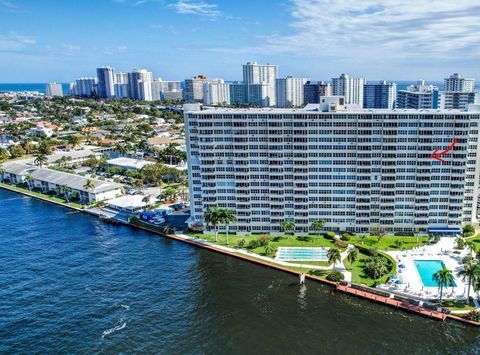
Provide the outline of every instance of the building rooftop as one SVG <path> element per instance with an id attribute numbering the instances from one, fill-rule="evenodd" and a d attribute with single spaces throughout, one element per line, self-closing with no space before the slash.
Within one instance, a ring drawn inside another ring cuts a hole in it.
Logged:
<path id="1" fill-rule="evenodd" d="M 117 208 L 128 209 L 132 209 L 143 208 L 147 206 L 147 204 L 143 200 L 145 197 L 145 195 L 125 195 L 120 197 L 119 197 L 109 200 L 108 201 L 108 205 L 113 206 Z"/>
<path id="2" fill-rule="evenodd" d="M 120 158 L 116 158 L 108 160 L 108 164 L 122 167 L 127 168 L 140 170 L 146 165 L 155 163 L 143 160 L 136 159 L 123 157 L 118 157 Z"/>

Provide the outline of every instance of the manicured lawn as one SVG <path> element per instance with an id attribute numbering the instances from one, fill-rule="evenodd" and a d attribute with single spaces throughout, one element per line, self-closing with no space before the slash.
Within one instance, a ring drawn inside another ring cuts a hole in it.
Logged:
<path id="1" fill-rule="evenodd" d="M 363 245 L 361 238 L 357 236 L 350 238 L 349 243 L 358 245 L 363 246 L 367 248 L 376 248 L 380 250 L 399 250 L 395 244 L 395 240 L 401 240 L 403 243 L 401 248 L 406 249 L 411 249 L 417 246 L 416 239 L 415 237 L 407 236 L 386 236 L 381 238 L 380 242 L 377 242 L 377 237 L 372 236 L 366 237 L 363 241 Z M 427 244 L 429 238 L 421 237 L 419 239 L 419 246 Z"/>
<path id="2" fill-rule="evenodd" d="M 467 306 L 467 303 L 463 301 L 457 300 L 445 300 L 443 301 L 442 302 L 442 306 L 445 307 L 449 308 L 451 310 L 457 310 L 470 311 L 475 309 L 476 308 L 474 302 L 470 302 Z"/>
<path id="3" fill-rule="evenodd" d="M 86 207 L 88 206 L 83 205 L 73 202 L 68 202 L 64 199 L 56 196 L 53 196 L 39 192 L 35 191 L 31 191 L 27 188 L 24 188 L 17 185 L 12 185 L 4 183 L 0 183 L 0 185 L 4 186 L 9 189 L 15 191 L 28 194 L 29 195 L 38 197 L 49 200 L 53 202 L 59 203 L 64 205 L 82 209 Z"/>

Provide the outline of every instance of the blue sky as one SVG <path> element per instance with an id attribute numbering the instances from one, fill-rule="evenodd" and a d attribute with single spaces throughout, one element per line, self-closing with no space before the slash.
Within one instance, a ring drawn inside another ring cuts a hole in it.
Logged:
<path id="1" fill-rule="evenodd" d="M 78 77 L 94 75 L 96 66 L 110 65 L 121 71 L 128 71 L 138 66 L 153 70 L 155 77 L 166 79 L 183 79 L 200 73 L 229 80 L 242 79 L 241 64 L 249 60 L 279 64 L 280 75 L 294 75 L 326 80 L 343 72 L 372 79 L 414 79 L 439 80 L 456 71 L 467 77 L 480 77 L 480 6 L 469 0 L 197 0 L 0 0 L 0 82 L 22 82 L 71 81 Z"/>

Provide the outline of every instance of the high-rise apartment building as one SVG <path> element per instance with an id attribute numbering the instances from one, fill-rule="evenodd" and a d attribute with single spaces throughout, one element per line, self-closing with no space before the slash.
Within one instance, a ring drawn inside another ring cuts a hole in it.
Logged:
<path id="1" fill-rule="evenodd" d="M 331 98 L 325 97 L 319 105 L 309 105 L 303 109 L 240 109 L 214 108 L 200 109 L 200 105 L 185 105 L 184 109 L 189 167 L 189 182 L 191 206 L 191 223 L 204 223 L 204 213 L 211 207 L 218 206 L 233 209 L 238 220 L 230 228 L 240 233 L 254 233 L 279 232 L 281 221 L 292 220 L 298 232 L 307 232 L 315 219 L 325 220 L 327 229 L 368 233 L 379 227 L 384 228 L 386 232 L 412 232 L 416 229 L 427 232 L 440 227 L 447 232 L 458 233 L 462 225 L 476 222 L 480 175 L 480 147 L 477 143 L 480 111 L 398 110 L 365 110 L 341 105 L 342 97 Z M 429 157 L 433 151 L 446 149 L 456 138 L 455 150 L 443 156 L 443 163 Z"/>
<path id="2" fill-rule="evenodd" d="M 81 78 L 76 80 L 75 85 L 75 92 L 76 96 L 84 97 L 88 97 L 97 96 L 97 79 L 95 78 Z"/>
<path id="3" fill-rule="evenodd" d="M 438 87 L 431 85 L 425 85 L 425 82 L 422 80 L 417 82 L 417 85 L 412 85 L 408 86 L 405 90 L 399 90 L 397 93 L 397 98 L 395 104 L 396 108 L 407 109 L 434 109 L 438 108 L 438 102 L 439 96 Z"/>
<path id="4" fill-rule="evenodd" d="M 62 84 L 58 83 L 49 83 L 45 85 L 45 91 L 47 96 L 54 97 L 59 96 L 63 96 L 63 91 Z"/>
<path id="5" fill-rule="evenodd" d="M 475 79 L 459 77 L 461 76 L 457 73 L 453 73 L 449 78 L 444 78 L 444 91 L 449 92 L 474 92 L 475 88 Z"/>
<path id="6" fill-rule="evenodd" d="M 320 103 L 320 97 L 325 96 L 332 96 L 332 92 L 330 83 L 327 83 L 323 81 L 315 82 L 307 81 L 304 86 L 304 104 L 315 103 Z"/>
<path id="7" fill-rule="evenodd" d="M 285 78 L 280 78 L 276 79 L 276 89 L 277 107 L 295 107 L 302 106 L 304 101 L 304 84 L 310 79 L 304 78 L 300 78 L 288 76 Z"/>
<path id="8" fill-rule="evenodd" d="M 229 83 L 230 95 L 230 103 L 233 104 L 246 104 L 248 101 L 248 95 L 247 86 L 245 83 L 241 82 L 232 82 L 234 83 Z"/>
<path id="9" fill-rule="evenodd" d="M 364 86 L 364 96 L 363 107 L 373 109 L 393 109 L 395 106 L 395 102 L 397 94 L 397 87 L 396 83 L 388 83 L 385 81 L 381 81 L 375 84 L 371 83 L 366 83 Z"/>
<path id="10" fill-rule="evenodd" d="M 366 80 L 363 78 L 349 78 L 349 76 L 345 74 L 341 74 L 339 78 L 332 78 L 332 94 L 335 96 L 344 96 L 346 104 L 350 104 L 357 105 L 361 107 L 363 106 L 363 101 L 364 87 Z"/>
<path id="11" fill-rule="evenodd" d="M 263 106 L 276 106 L 276 82 L 278 71 L 278 66 L 270 64 L 259 64 L 255 62 L 248 62 L 243 65 L 243 80 L 247 87 L 247 97 L 255 98 L 256 102 L 253 103 L 261 102 Z M 260 99 L 258 96 L 259 92 L 263 95 Z M 258 85 L 260 83 L 262 88 L 260 91 Z M 255 93 L 250 93 L 251 89 Z"/>
<path id="12" fill-rule="evenodd" d="M 151 82 L 152 92 L 152 96 L 153 100 L 178 100 L 183 98 L 178 96 L 182 94 L 179 81 L 165 81 L 159 78 Z M 168 99 L 165 98 L 167 95 Z M 171 97 L 175 97 L 174 99 Z"/>
<path id="13" fill-rule="evenodd" d="M 230 93 L 229 84 L 224 82 L 222 79 L 217 81 L 212 81 L 204 83 L 203 88 L 203 103 L 206 105 L 230 104 Z"/>
<path id="14" fill-rule="evenodd" d="M 111 98 L 115 96 L 115 72 L 113 68 L 109 67 L 103 67 L 97 68 L 98 90 L 98 96 L 102 98 Z"/>
<path id="15" fill-rule="evenodd" d="M 135 69 L 130 73 L 128 73 L 129 97 L 134 100 L 144 100 L 152 97 L 151 90 L 151 82 L 153 81 L 153 77 L 152 72 L 150 72 L 145 69 Z M 139 84 L 141 83 L 147 83 L 145 84 Z"/>
<path id="16" fill-rule="evenodd" d="M 185 102 L 192 103 L 199 102 L 197 103 L 202 103 L 204 98 L 203 95 L 204 95 L 203 86 L 206 82 L 210 82 L 206 75 L 197 75 L 196 77 L 185 79 L 185 89 L 183 93 Z"/>

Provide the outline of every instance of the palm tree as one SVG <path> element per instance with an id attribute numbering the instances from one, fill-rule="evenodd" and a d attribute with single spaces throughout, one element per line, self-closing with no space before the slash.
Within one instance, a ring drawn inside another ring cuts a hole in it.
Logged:
<path id="1" fill-rule="evenodd" d="M 227 208 L 223 208 L 222 210 L 221 208 L 221 223 L 225 224 L 226 226 L 226 243 L 228 246 L 229 242 L 229 225 L 232 223 L 236 222 L 236 218 L 235 213 L 233 210 Z"/>
<path id="2" fill-rule="evenodd" d="M 365 268 L 371 275 L 372 273 L 375 281 L 379 276 L 380 276 L 388 272 L 389 270 L 388 262 L 386 258 L 380 255 L 376 255 L 367 259 L 366 263 L 365 264 Z"/>
<path id="3" fill-rule="evenodd" d="M 87 190 L 94 189 L 95 187 L 94 182 L 93 184 L 93 180 L 89 179 L 87 179 L 85 184 L 82 186 Z"/>
<path id="4" fill-rule="evenodd" d="M 443 293 L 443 288 L 446 287 L 454 287 L 455 283 L 454 282 L 454 278 L 451 270 L 450 270 L 445 267 L 442 267 L 444 268 L 440 270 L 435 273 L 432 278 L 438 285 L 440 289 L 440 298 L 439 302 L 440 306 L 442 305 Z"/>
<path id="5" fill-rule="evenodd" d="M 358 248 L 353 248 L 351 249 L 350 249 L 347 255 L 347 259 L 351 266 L 353 267 L 353 265 L 355 262 L 357 260 L 359 251 Z"/>
<path id="6" fill-rule="evenodd" d="M 295 223 L 292 221 L 286 220 L 284 220 L 280 222 L 280 229 L 285 233 L 290 232 L 292 234 L 295 228 Z"/>
<path id="7" fill-rule="evenodd" d="M 317 232 L 317 239 L 319 236 L 319 232 L 323 230 L 325 223 L 326 222 L 322 219 L 316 219 L 312 222 L 311 227 L 311 229 Z"/>
<path id="8" fill-rule="evenodd" d="M 468 278 L 468 283 L 467 302 L 469 302 L 470 296 L 470 292 L 472 284 L 475 280 L 480 278 L 480 265 L 472 262 L 471 260 L 467 260 L 467 262 L 463 264 L 464 268 L 456 274 L 458 275 L 456 276 L 462 277 L 462 281 L 464 281 L 465 282 Z"/>
<path id="9" fill-rule="evenodd" d="M 149 195 L 147 195 L 142 198 L 142 202 L 146 204 L 148 206 L 149 206 L 151 201 L 151 196 Z"/>
<path id="10" fill-rule="evenodd" d="M 364 234 L 360 235 L 359 237 L 361 241 L 361 244 L 364 245 L 364 241 L 366 237 L 366 235 Z"/>
<path id="11" fill-rule="evenodd" d="M 221 209 L 217 206 L 209 208 L 206 212 L 204 216 L 205 224 L 208 226 L 213 226 L 215 231 L 215 242 L 218 242 L 218 226 L 221 222 Z"/>
<path id="12" fill-rule="evenodd" d="M 467 240 L 465 243 L 465 245 L 470 249 L 470 253 L 473 257 L 473 253 L 476 253 L 476 247 L 475 242 L 474 242 L 471 240 Z"/>
<path id="13" fill-rule="evenodd" d="M 34 164 L 40 167 L 43 167 L 47 162 L 48 161 L 46 155 L 42 153 L 39 153 L 35 155 L 35 157 Z"/>
<path id="14" fill-rule="evenodd" d="M 457 249 L 464 249 L 465 245 L 465 240 L 461 237 L 457 237 L 455 240 Z"/>
<path id="15" fill-rule="evenodd" d="M 394 243 L 397 249 L 400 249 L 403 244 L 403 241 L 399 239 L 396 239 Z"/>
<path id="16" fill-rule="evenodd" d="M 27 184 L 28 187 L 30 191 L 32 190 L 33 186 L 32 186 L 34 179 L 32 175 L 31 174 L 27 174 L 24 179 Z"/>
<path id="17" fill-rule="evenodd" d="M 419 244 L 419 235 L 420 231 L 417 227 L 415 230 L 414 228 L 414 235 L 416 238 L 416 243 L 418 247 Z"/>
<path id="18" fill-rule="evenodd" d="M 341 254 L 339 249 L 335 247 L 333 247 L 329 249 L 327 253 L 328 262 L 334 265 L 332 266 L 335 267 L 336 263 L 340 261 L 341 261 Z"/>

